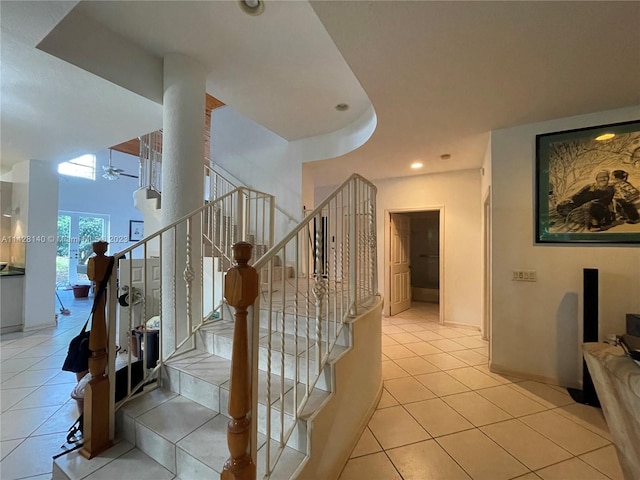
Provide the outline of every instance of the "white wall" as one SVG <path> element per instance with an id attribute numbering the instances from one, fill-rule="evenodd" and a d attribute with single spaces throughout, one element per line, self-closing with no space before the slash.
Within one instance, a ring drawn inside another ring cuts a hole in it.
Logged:
<path id="1" fill-rule="evenodd" d="M 600 278 L 600 339 L 610 333 L 624 334 L 625 313 L 640 312 L 640 250 L 638 246 L 556 245 L 535 245 L 534 208 L 535 135 L 539 134 L 638 119 L 640 108 L 634 107 L 505 129 L 492 132 L 491 151 L 493 173 L 491 178 L 493 237 L 492 260 L 492 368 L 537 377 L 566 386 L 578 386 L 581 378 L 582 298 L 582 268 L 599 268 Z M 512 282 L 513 269 L 537 270 L 538 282 Z"/>
<path id="2" fill-rule="evenodd" d="M 109 254 L 113 254 L 126 248 L 133 243 L 128 241 L 129 229 L 129 220 L 143 220 L 143 214 L 134 207 L 133 193 L 138 187 L 138 179 L 122 176 L 112 181 L 102 178 L 103 166 L 108 164 L 109 150 L 96 152 L 97 162 L 96 181 L 63 175 L 59 175 L 59 210 L 88 213 L 96 213 L 110 216 L 109 244 Z M 123 169 L 126 173 L 138 175 L 138 158 L 121 152 L 112 151 L 112 165 Z"/>
<path id="3" fill-rule="evenodd" d="M 481 307 L 481 212 L 480 173 L 476 169 L 453 172 L 391 179 L 375 182 L 378 189 L 377 202 L 377 220 L 379 291 L 384 293 L 384 262 L 385 242 L 389 241 L 385 230 L 385 217 L 389 211 L 408 210 L 426 210 L 443 207 L 442 213 L 444 240 L 444 274 L 440 284 L 444 292 L 444 301 L 442 305 L 445 322 L 480 326 Z"/>
<path id="4" fill-rule="evenodd" d="M 229 106 L 213 110 L 211 117 L 211 159 L 245 186 L 276 196 L 276 241 L 291 230 L 302 217 L 303 206 L 310 208 L 310 198 L 303 199 L 303 177 L 302 173 L 303 163 L 330 158 L 337 157 L 357 148 L 370 138 L 378 122 L 373 108 L 367 109 L 357 120 L 343 129 L 323 135 L 301 139 L 290 142 L 249 119 Z M 311 186 L 305 192 L 313 191 Z"/>
<path id="5" fill-rule="evenodd" d="M 58 185 L 55 167 L 52 163 L 35 160 L 30 160 L 14 165 L 12 170 L 13 186 L 13 207 L 21 209 L 19 214 L 12 217 L 12 223 L 16 229 L 14 234 L 33 240 L 21 245 L 16 243 L 17 253 L 12 248 L 12 264 L 25 267 L 24 288 L 23 329 L 27 330 L 55 325 L 55 299 L 56 243 L 54 239 L 57 233 L 57 203 Z"/>
<path id="6" fill-rule="evenodd" d="M 294 156 L 289 142 L 229 107 L 221 107 L 212 111 L 211 122 L 211 159 L 246 186 L 275 196 L 278 207 L 296 220 L 302 218 L 301 190 L 302 172 L 301 162 Z M 276 238 L 282 237 L 282 230 L 287 231 L 295 226 L 295 222 L 289 222 L 280 217 Z"/>

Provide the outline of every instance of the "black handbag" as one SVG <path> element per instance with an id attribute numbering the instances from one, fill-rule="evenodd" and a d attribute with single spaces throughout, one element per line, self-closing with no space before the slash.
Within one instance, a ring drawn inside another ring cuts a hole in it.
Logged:
<path id="1" fill-rule="evenodd" d="M 87 332 L 87 327 L 101 297 L 105 292 L 114 262 L 112 256 L 104 278 L 101 283 L 98 291 L 95 295 L 91 312 L 80 333 L 70 341 L 67 355 L 62 366 L 62 370 L 76 373 L 83 372 L 88 370 L 88 362 L 91 352 L 89 348 L 90 330 Z"/>
<path id="2" fill-rule="evenodd" d="M 62 367 L 62 371 L 76 372 L 76 373 L 88 370 L 88 360 L 91 354 L 89 346 L 90 331 L 86 331 L 89 319 L 87 319 L 80 333 L 70 341 L 68 352 Z"/>

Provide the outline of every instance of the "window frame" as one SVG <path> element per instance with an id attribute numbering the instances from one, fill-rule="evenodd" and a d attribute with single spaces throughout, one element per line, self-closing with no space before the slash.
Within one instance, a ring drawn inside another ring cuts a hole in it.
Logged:
<path id="1" fill-rule="evenodd" d="M 85 179 L 95 181 L 96 179 L 96 174 L 97 158 L 95 154 L 84 154 L 62 163 L 58 164 L 58 174 L 72 177 Z"/>

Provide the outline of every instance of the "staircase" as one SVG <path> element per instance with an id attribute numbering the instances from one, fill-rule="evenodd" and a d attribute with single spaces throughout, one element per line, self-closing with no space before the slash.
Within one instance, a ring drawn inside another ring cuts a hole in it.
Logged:
<path id="1" fill-rule="evenodd" d="M 259 279 L 260 291 L 249 318 L 252 387 L 251 406 L 253 416 L 250 453 L 257 466 L 258 479 L 286 480 L 290 478 L 326 480 L 337 477 L 375 406 L 381 390 L 380 304 L 375 273 L 375 188 L 356 174 L 341 186 L 286 237 L 264 255 L 254 253 L 253 262 Z M 136 465 L 158 472 L 158 478 L 195 479 L 218 478 L 229 455 L 227 444 L 228 405 L 231 393 L 230 374 L 235 324 L 228 315 L 202 315 L 205 321 L 194 322 L 194 311 L 205 311 L 187 296 L 177 330 L 186 325 L 184 339 L 177 334 L 171 352 L 162 357 L 148 378 L 156 377 L 158 381 L 146 388 L 146 392 L 116 406 L 115 427 L 117 446 L 89 461 L 72 452 L 54 462 L 54 479 L 80 479 L 109 463 L 137 458 L 131 469 L 131 478 L 137 477 Z M 224 236 L 211 235 L 209 225 L 216 224 L 215 201 L 178 223 L 191 233 L 194 225 L 203 225 L 203 248 L 231 258 Z M 235 239 L 247 239 L 250 235 L 237 218 L 250 218 L 249 209 L 233 220 Z M 199 288 L 188 287 L 189 272 L 195 270 L 188 257 L 185 270 L 186 294 Z M 110 301 L 109 317 L 113 326 L 118 311 Z M 181 296 L 180 288 L 168 293 L 163 285 L 160 294 Z M 175 225 L 157 233 L 161 238 L 179 225 Z M 361 370 L 355 379 L 352 372 Z"/>

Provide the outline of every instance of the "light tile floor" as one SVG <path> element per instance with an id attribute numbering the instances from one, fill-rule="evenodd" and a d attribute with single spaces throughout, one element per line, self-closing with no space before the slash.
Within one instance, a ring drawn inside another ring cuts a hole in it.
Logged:
<path id="1" fill-rule="evenodd" d="M 436 305 L 415 303 L 408 312 L 383 320 L 383 371 L 385 386 L 378 408 L 364 432 L 341 476 L 341 480 L 391 480 L 520 479 L 571 480 L 623 479 L 606 425 L 599 410 L 574 403 L 562 388 L 493 374 L 487 369 L 487 345 L 475 330 L 439 326 Z M 58 327 L 3 335 L 0 339 L 0 479 L 5 480 L 22 479 L 47 480 L 51 478 L 52 456 L 60 452 L 68 429 L 78 414 L 69 394 L 75 383 L 75 375 L 60 370 L 70 339 L 77 334 L 88 315 L 92 299 L 73 299 L 71 292 L 61 291 L 61 297 L 71 316 L 59 316 Z M 121 472 L 105 472 L 105 478 L 124 478 Z"/>
<path id="2" fill-rule="evenodd" d="M 362 435 L 341 475 L 340 480 L 492 480 L 513 479 L 575 480 L 624 479 L 601 410 L 575 403 L 561 387 L 491 373 L 488 368 L 488 342 L 481 340 L 478 330 L 440 326 L 438 322 L 438 308 L 436 304 L 414 303 L 410 310 L 383 320 L 382 332 L 384 389 L 378 407 Z"/>
<path id="3" fill-rule="evenodd" d="M 76 383 L 75 374 L 61 371 L 70 339 L 78 334 L 90 311 L 93 298 L 74 299 L 71 291 L 59 291 L 63 304 L 72 311 L 70 316 L 58 315 L 58 327 L 0 335 L 0 479 L 5 480 L 20 479 L 39 480 L 52 479 L 52 456 L 63 451 L 60 447 L 65 441 L 68 428 L 73 424 L 78 415 L 75 401 L 70 398 L 70 393 Z"/>

